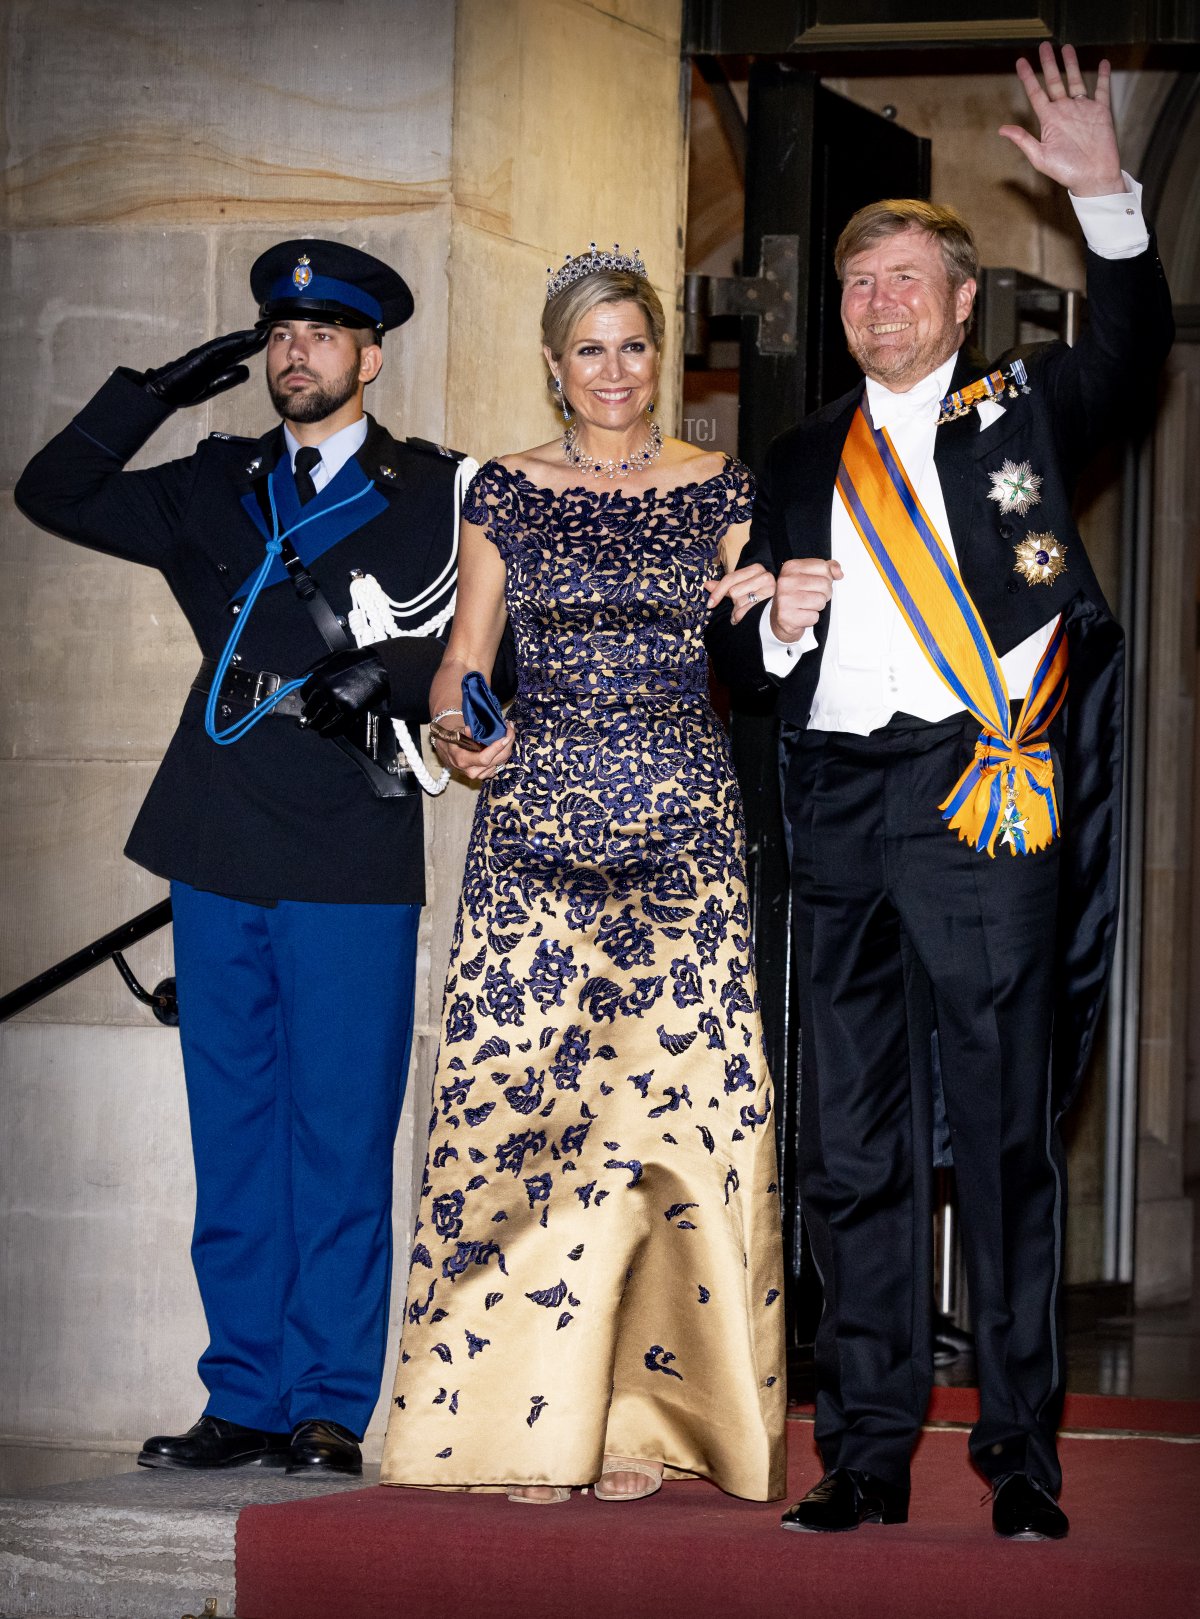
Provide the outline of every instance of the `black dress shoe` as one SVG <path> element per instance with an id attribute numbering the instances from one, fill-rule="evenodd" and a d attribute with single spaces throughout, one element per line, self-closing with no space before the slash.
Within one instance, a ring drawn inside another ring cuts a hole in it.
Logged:
<path id="1" fill-rule="evenodd" d="M 351 1431 L 336 1422 L 317 1419 L 298 1423 L 291 1435 L 287 1474 L 317 1477 L 329 1474 L 361 1476 L 362 1462 L 359 1441 Z"/>
<path id="2" fill-rule="evenodd" d="M 139 1465 L 155 1468 L 216 1469 L 250 1466 L 283 1467 L 288 1459 L 289 1435 L 248 1428 L 215 1416 L 204 1415 L 185 1434 L 174 1436 L 155 1436 L 146 1440 L 137 1459 Z"/>
<path id="3" fill-rule="evenodd" d="M 1028 1474 L 1016 1473 L 1001 1479 L 993 1487 L 992 1521 L 995 1533 L 1002 1538 L 1024 1541 L 1065 1538 L 1069 1530 L 1069 1521 L 1046 1487 Z"/>
<path id="4" fill-rule="evenodd" d="M 781 1524 L 785 1529 L 809 1532 L 842 1532 L 857 1529 L 861 1523 L 905 1523 L 908 1517 L 909 1493 L 907 1488 L 891 1484 L 865 1471 L 841 1467 L 831 1471 L 782 1517 Z"/>
<path id="5" fill-rule="evenodd" d="M 949 1365 L 962 1358 L 974 1357 L 975 1343 L 973 1334 L 959 1327 L 950 1316 L 935 1311 L 932 1323 L 932 1341 L 934 1365 L 940 1367 Z"/>

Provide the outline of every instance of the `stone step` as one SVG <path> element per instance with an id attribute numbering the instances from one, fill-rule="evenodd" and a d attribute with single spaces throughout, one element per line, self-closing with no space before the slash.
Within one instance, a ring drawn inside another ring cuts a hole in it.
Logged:
<path id="1" fill-rule="evenodd" d="M 207 1599 L 223 1619 L 235 1614 L 235 1535 L 238 1513 L 246 1505 L 275 1503 L 376 1484 L 379 1468 L 367 1465 L 361 1480 L 288 1478 L 279 1470 L 252 1468 L 207 1473 L 139 1468 L 110 1477 L 43 1486 L 18 1496 L 0 1497 L 0 1619 L 181 1619 L 184 1614 L 203 1616 Z"/>

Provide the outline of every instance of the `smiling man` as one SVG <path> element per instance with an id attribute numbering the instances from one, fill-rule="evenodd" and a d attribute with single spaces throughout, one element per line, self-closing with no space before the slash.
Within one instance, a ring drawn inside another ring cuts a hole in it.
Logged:
<path id="1" fill-rule="evenodd" d="M 72 541 L 161 570 L 195 633 L 203 658 L 169 747 L 127 843 L 128 856 L 171 882 L 180 1023 L 198 1191 L 192 1254 L 211 1339 L 198 1367 L 209 1396 L 202 1418 L 187 1433 L 149 1438 L 138 1460 L 151 1468 L 285 1467 L 304 1476 L 361 1472 L 360 1441 L 377 1398 L 385 1346 L 391 1254 L 392 1155 L 411 1042 L 417 919 L 425 895 L 421 795 L 397 754 L 391 717 L 421 723 L 443 646 L 433 633 L 412 634 L 452 592 L 458 457 L 420 441 L 397 442 L 364 412 L 364 392 L 384 366 L 383 334 L 411 317 L 414 301 L 403 279 L 379 259 L 340 243 L 306 239 L 280 243 L 259 257 L 250 276 L 259 322 L 145 374 L 121 369 L 24 471 L 15 499 L 34 521 Z M 200 403 L 249 377 L 243 361 L 265 345 L 268 391 L 283 424 L 256 441 L 214 433 L 186 458 L 132 473 L 123 466 L 175 409 Z M 361 650 L 350 640 L 351 582 L 372 574 L 394 601 L 425 597 L 400 636 Z"/>
<path id="2" fill-rule="evenodd" d="M 759 562 L 779 577 L 775 596 L 739 621 L 715 614 L 709 644 L 725 670 L 753 664 L 780 684 L 802 1033 L 799 1172 L 806 1227 L 825 1294 L 817 1341 L 817 1436 L 826 1474 L 784 1518 L 785 1528 L 821 1532 L 907 1520 L 910 1458 L 931 1387 L 931 1041 L 935 1029 L 961 1212 L 981 1397 L 970 1455 L 993 1489 L 992 1526 L 1006 1539 L 1060 1538 L 1067 1533 L 1055 1436 L 1065 1383 L 1059 1327 L 1065 1177 L 1057 1122 L 1085 1067 L 1112 956 L 1118 878 L 1122 644 L 1073 523 L 1070 491 L 1087 458 L 1148 396 L 1172 335 L 1169 297 L 1133 182 L 1120 170 L 1105 62 L 1089 97 L 1073 50 L 1041 47 L 1044 88 L 1026 61 L 1017 68 L 1041 134 L 1003 127 L 1035 169 L 1067 188 L 1087 241 L 1089 324 L 1073 349 L 1058 342 L 989 363 L 966 346 L 979 269 L 971 230 L 953 210 L 910 199 L 876 202 L 850 219 L 836 249 L 844 330 L 865 382 L 775 441 L 765 461 L 744 568 Z"/>
<path id="3" fill-rule="evenodd" d="M 908 206 L 914 222 L 906 225 L 904 210 L 887 210 L 886 204 L 858 215 L 857 229 L 842 241 L 839 266 L 843 287 L 841 310 L 849 351 L 867 375 L 893 392 L 906 393 L 959 349 L 973 308 L 977 267 L 969 238 L 957 231 L 938 209 Z M 873 241 L 875 231 L 889 232 Z"/>

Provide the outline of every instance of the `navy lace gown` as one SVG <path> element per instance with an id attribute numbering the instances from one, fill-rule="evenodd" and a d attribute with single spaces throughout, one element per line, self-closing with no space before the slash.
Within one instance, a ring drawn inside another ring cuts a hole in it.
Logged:
<path id="1" fill-rule="evenodd" d="M 504 559 L 520 672 L 514 758 L 479 794 L 446 990 L 430 1139 L 382 1477 L 385 1482 L 462 1489 L 594 1481 L 605 1453 L 665 1461 L 669 1476 L 704 1476 L 735 1495 L 766 1500 L 784 1492 L 784 1365 L 782 1267 L 773 1116 L 750 947 L 741 809 L 724 732 L 707 699 L 704 581 L 720 575 L 719 544 L 728 527 L 749 517 L 751 475 L 732 460 L 710 480 L 657 494 L 584 487 L 559 496 L 492 462 L 473 481 L 465 515 L 485 527 Z"/>

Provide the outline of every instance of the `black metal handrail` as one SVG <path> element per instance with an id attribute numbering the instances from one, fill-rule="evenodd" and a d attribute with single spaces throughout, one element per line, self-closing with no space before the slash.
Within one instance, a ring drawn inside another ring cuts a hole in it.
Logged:
<path id="1" fill-rule="evenodd" d="M 169 899 L 164 900 L 89 944 L 0 998 L 0 1022 L 7 1020 L 48 995 L 111 959 L 126 985 L 139 1001 L 151 1007 L 155 1017 L 165 1025 L 174 1026 L 179 1022 L 174 977 L 163 979 L 151 993 L 142 987 L 124 959 L 121 952 L 172 921 L 172 907 Z"/>

